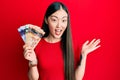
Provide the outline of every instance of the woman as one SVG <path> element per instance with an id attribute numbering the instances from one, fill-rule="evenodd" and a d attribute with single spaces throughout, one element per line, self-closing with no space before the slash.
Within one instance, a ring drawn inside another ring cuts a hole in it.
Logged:
<path id="1" fill-rule="evenodd" d="M 46 12 L 42 26 L 42 30 L 40 27 L 33 25 L 29 25 L 30 27 L 36 30 L 40 33 L 44 35 L 42 38 L 39 38 L 38 43 L 37 41 L 34 47 L 31 47 L 29 43 L 27 43 L 23 46 L 24 50 L 24 55 L 25 59 L 29 60 L 29 73 L 28 75 L 30 80 L 82 80 L 85 71 L 86 59 L 88 54 L 93 51 L 100 47 L 100 45 L 97 45 L 100 43 L 100 39 L 93 39 L 91 42 L 87 41 L 83 44 L 81 52 L 81 57 L 83 58 L 79 62 L 76 68 L 74 62 L 74 54 L 76 54 L 77 53 L 73 53 L 72 42 L 70 27 L 70 20 L 69 13 L 66 7 L 62 3 L 58 2 L 53 2 L 48 8 Z M 35 47 L 35 51 L 34 49 Z M 35 36 L 36 38 L 36 35 Z"/>

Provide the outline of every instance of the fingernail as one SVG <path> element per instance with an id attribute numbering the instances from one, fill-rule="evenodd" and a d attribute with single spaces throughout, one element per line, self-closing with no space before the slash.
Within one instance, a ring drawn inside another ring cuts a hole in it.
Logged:
<path id="1" fill-rule="evenodd" d="M 97 40 L 100 41 L 100 39 Z"/>

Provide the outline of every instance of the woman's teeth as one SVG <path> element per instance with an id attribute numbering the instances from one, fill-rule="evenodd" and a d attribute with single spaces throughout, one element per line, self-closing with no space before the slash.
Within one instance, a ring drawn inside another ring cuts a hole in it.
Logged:
<path id="1" fill-rule="evenodd" d="M 62 30 L 55 30 L 55 34 L 58 35 L 60 34 Z"/>

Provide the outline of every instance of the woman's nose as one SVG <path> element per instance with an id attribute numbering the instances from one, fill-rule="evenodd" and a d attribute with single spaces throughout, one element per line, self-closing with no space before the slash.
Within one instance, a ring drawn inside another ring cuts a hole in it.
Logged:
<path id="1" fill-rule="evenodd" d="M 57 28 L 60 28 L 61 26 L 61 22 L 59 21 L 57 25 Z"/>

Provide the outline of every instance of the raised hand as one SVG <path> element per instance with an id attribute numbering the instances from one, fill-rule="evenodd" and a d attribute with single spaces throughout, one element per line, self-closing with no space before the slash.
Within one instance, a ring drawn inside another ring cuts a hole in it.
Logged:
<path id="1" fill-rule="evenodd" d="M 24 53 L 24 58 L 29 61 L 30 64 L 37 64 L 37 59 L 34 49 L 37 45 L 41 39 L 41 37 L 36 34 L 35 34 L 31 32 L 26 32 L 25 37 L 26 35 L 26 39 L 24 47 L 23 45 Z M 27 24 L 27 28 L 28 27 L 35 30 L 36 31 L 41 34 L 44 35 L 45 33 L 41 28 L 35 25 L 29 24 Z M 26 26 L 25 24 L 24 26 Z"/>
<path id="2" fill-rule="evenodd" d="M 91 42 L 87 41 L 83 44 L 81 52 L 82 56 L 86 56 L 91 52 L 99 48 L 100 47 L 99 42 L 100 44 L 100 39 L 93 39 Z"/>
<path id="3" fill-rule="evenodd" d="M 26 44 L 23 46 L 24 52 L 24 58 L 30 62 L 32 63 L 30 64 L 37 64 L 37 58 L 33 48 L 30 46 Z"/>

